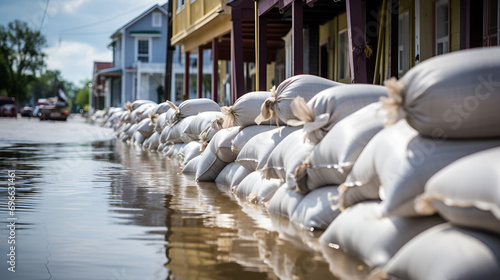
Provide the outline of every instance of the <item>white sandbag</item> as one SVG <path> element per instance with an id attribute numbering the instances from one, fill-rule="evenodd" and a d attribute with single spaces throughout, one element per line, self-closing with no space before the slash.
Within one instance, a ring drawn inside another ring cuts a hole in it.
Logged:
<path id="1" fill-rule="evenodd" d="M 166 145 L 167 144 L 163 143 L 159 142 L 159 144 L 157 148 L 157 152 L 163 153 L 162 152 L 164 149 Z M 161 138 L 161 135 L 160 136 Z"/>
<path id="2" fill-rule="evenodd" d="M 162 113 L 157 117 L 156 122 L 154 126 L 154 130 L 157 132 L 161 133 L 163 129 L 166 125 L 165 126 L 166 118 L 167 113 Z"/>
<path id="3" fill-rule="evenodd" d="M 425 187 L 425 192 L 417 199 L 416 208 L 417 212 L 421 214 L 432 214 L 436 212 L 447 220 L 456 225 L 476 228 L 483 230 L 488 230 L 500 235 L 500 186 L 499 182 L 500 174 L 500 148 L 493 148 L 464 157 L 447 166 L 430 178 Z"/>
<path id="4" fill-rule="evenodd" d="M 497 107 L 500 102 L 500 47 L 487 47 L 460 51 L 434 57 L 427 60 L 410 69 L 399 81 L 391 80 L 385 82 L 391 97 L 383 101 L 387 104 L 385 107 L 389 114 L 388 122 L 394 123 L 400 118 L 405 117 L 409 124 L 421 134 L 430 137 L 442 139 L 451 138 L 461 138 L 500 137 L 500 112 Z"/>
<path id="5" fill-rule="evenodd" d="M 139 125 L 134 123 L 134 124 L 129 127 L 130 128 L 126 130 L 125 134 L 126 134 L 130 139 L 137 130 L 138 126 Z"/>
<path id="6" fill-rule="evenodd" d="M 272 129 L 268 131 L 259 133 L 251 138 L 241 149 L 235 162 L 239 163 L 251 171 L 263 169 L 267 161 L 269 156 L 276 146 L 291 133 L 300 129 L 299 127 L 291 127 L 283 126 L 281 127 Z M 232 147 L 236 145 L 240 146 L 242 144 L 236 144 Z M 239 139 L 237 143 L 241 143 Z"/>
<path id="7" fill-rule="evenodd" d="M 141 108 L 145 106 L 146 106 L 145 110 L 142 113 L 140 112 L 137 113 L 137 117 L 136 122 L 140 122 L 145 119 L 152 116 L 151 113 L 155 107 L 155 104 L 153 103 L 149 103 L 142 106 L 141 107 Z M 139 108 L 138 110 L 140 110 Z"/>
<path id="8" fill-rule="evenodd" d="M 132 107 L 132 110 L 134 110 L 138 108 L 143 105 L 148 104 L 150 104 L 147 106 L 152 106 L 157 104 L 153 101 L 149 100 L 143 100 L 139 99 L 141 100 L 135 100 L 135 101 L 131 103 Z M 126 103 L 125 105 L 127 105 Z"/>
<path id="9" fill-rule="evenodd" d="M 275 178 L 285 180 L 285 185 L 290 189 L 300 192 L 307 193 L 306 180 L 305 172 L 301 172 L 299 168 L 302 164 L 303 160 L 310 154 L 314 147 L 308 140 L 304 144 L 303 129 L 298 130 L 293 132 L 280 142 L 271 153 L 264 168 L 262 170 L 267 179 Z"/>
<path id="10" fill-rule="evenodd" d="M 195 116 L 191 116 L 184 118 L 179 121 L 172 126 L 171 126 L 165 141 L 168 143 L 188 143 L 192 141 L 196 141 L 199 139 L 195 138 L 192 138 L 188 135 L 183 134 L 183 132 L 190 124 L 193 120 L 194 120 Z"/>
<path id="11" fill-rule="evenodd" d="M 185 165 L 194 158 L 200 155 L 201 153 L 200 147 L 201 145 L 199 142 L 193 141 L 189 143 L 187 143 L 184 147 L 184 152 L 183 156 L 184 160 L 183 161 L 183 165 Z"/>
<path id="12" fill-rule="evenodd" d="M 387 96 L 387 91 L 385 87 L 376 85 L 360 84 L 354 84 L 342 86 L 334 87 L 324 90 L 316 95 L 307 104 L 302 97 L 296 97 L 292 103 L 292 110 L 294 114 L 299 120 L 291 120 L 287 123 L 294 126 L 303 125 L 306 138 L 314 144 L 318 144 L 328 131 L 337 123 L 354 112 L 370 104 L 378 101 L 380 97 Z"/>
<path id="13" fill-rule="evenodd" d="M 290 119 L 297 119 L 293 114 L 291 107 L 291 103 L 295 97 L 300 96 L 307 102 L 315 95 L 325 89 L 343 84 L 335 82 L 331 80 L 317 76 L 306 74 L 299 75 L 296 75 L 289 78 L 280 83 L 277 89 L 271 89 L 272 96 L 267 98 L 261 107 L 261 113 L 255 122 L 259 124 L 262 122 L 274 118 L 279 118 L 282 122 L 287 123 Z"/>
<path id="14" fill-rule="evenodd" d="M 281 185 L 275 193 L 269 202 L 268 211 L 277 214 L 287 217 L 291 217 L 300 202 L 304 197 L 304 195 L 297 192 L 291 190 L 286 187 L 286 185 Z"/>
<path id="15" fill-rule="evenodd" d="M 201 155 L 197 156 L 188 162 L 184 167 L 182 171 L 183 174 L 195 175 L 198 169 L 198 165 L 200 164 L 201 160 Z"/>
<path id="16" fill-rule="evenodd" d="M 227 165 L 224 168 L 218 175 L 215 180 L 218 185 L 227 186 L 233 188 L 237 188 L 241 181 L 250 174 L 250 171 L 235 162 L 232 162 Z"/>
<path id="17" fill-rule="evenodd" d="M 163 154 L 168 157 L 176 157 L 181 149 L 187 144 L 185 143 L 176 143 L 172 145 L 170 145 L 165 148 Z M 165 149 L 169 148 L 168 149 L 166 152 Z"/>
<path id="18" fill-rule="evenodd" d="M 258 171 L 254 171 L 247 175 L 240 183 L 235 190 L 236 195 L 239 199 L 243 201 L 247 201 L 247 197 L 249 197 L 252 192 L 256 193 L 258 188 L 261 183 L 262 179 L 262 173 Z"/>
<path id="19" fill-rule="evenodd" d="M 244 127 L 252 125 L 256 125 L 255 119 L 260 115 L 260 110 L 262 105 L 268 97 L 272 97 L 271 92 L 261 91 L 257 91 L 255 92 L 250 92 L 245 94 L 236 100 L 234 104 L 231 106 L 222 107 L 221 110 L 224 115 L 224 120 L 223 127 L 226 128 L 234 126 L 239 126 Z M 269 120 L 261 122 L 261 124 L 271 124 L 276 125 L 275 119 L 269 119 Z M 280 122 L 279 125 L 284 125 L 284 123 Z"/>
<path id="20" fill-rule="evenodd" d="M 171 109 L 172 110 L 168 110 L 165 114 L 165 119 L 164 126 L 172 126 L 174 123 L 174 116 L 177 114 L 175 110 Z"/>
<path id="21" fill-rule="evenodd" d="M 236 135 L 239 130 L 239 127 L 234 127 L 227 129 L 223 129 L 217 132 L 206 148 L 201 157 L 196 174 L 196 180 L 201 182 L 208 181 L 213 182 L 225 166 L 230 162 L 235 161 L 230 158 L 236 158 L 236 156 L 230 149 L 231 145 L 231 141 Z"/>
<path id="22" fill-rule="evenodd" d="M 257 186 L 256 193 L 251 193 L 248 198 L 249 202 L 256 204 L 262 205 L 267 207 L 270 201 L 276 192 L 279 188 L 279 187 L 283 185 L 284 181 L 277 179 L 266 179 L 262 177 L 259 185 Z"/>
<path id="23" fill-rule="evenodd" d="M 152 151 L 158 150 L 157 149 L 159 145 L 160 138 L 160 134 L 158 132 L 154 132 L 148 139 L 149 140 L 148 147 L 145 148 L 147 148 Z"/>
<path id="24" fill-rule="evenodd" d="M 407 218 L 401 217 L 391 217 L 381 218 L 381 212 L 382 208 L 379 202 L 373 201 L 358 204 L 344 211 L 336 217 L 319 239 L 320 243 L 337 247 L 346 252 L 356 256 L 367 263 L 370 267 L 384 266 L 395 253 L 405 244 L 414 237 L 427 229 L 444 222 L 442 219 L 437 216 Z"/>
<path id="25" fill-rule="evenodd" d="M 332 248 L 326 245 L 320 244 L 320 250 L 323 256 L 328 263 L 330 272 L 339 279 L 362 280 L 368 279 L 371 269 L 362 261 L 350 254 L 346 253 L 339 249 Z"/>
<path id="26" fill-rule="evenodd" d="M 193 117 L 193 119 L 188 126 L 187 125 L 182 133 L 185 134 L 185 139 L 190 138 L 188 139 L 193 139 L 197 142 L 200 138 L 200 134 L 205 131 L 210 124 L 212 120 L 216 119 L 218 117 L 222 117 L 222 113 L 215 111 L 209 111 L 207 112 L 202 112 Z"/>
<path id="27" fill-rule="evenodd" d="M 364 199 L 365 191 L 373 195 L 373 189 L 377 189 L 383 205 L 382 215 L 387 216 L 418 216 L 415 207 L 415 198 L 424 192 L 424 187 L 430 177 L 443 168 L 458 159 L 470 154 L 494 147 L 500 146 L 500 140 L 483 140 L 479 141 L 465 140 L 456 140 L 438 141 L 417 135 L 416 131 L 407 124 L 405 120 L 401 120 L 400 122 L 379 132 L 368 144 L 360 155 L 346 181 L 339 189 L 340 194 L 340 207 L 345 208 L 365 199 L 374 199 L 368 194 Z"/>
<path id="28" fill-rule="evenodd" d="M 155 115 L 157 114 L 160 115 L 166 112 L 171 109 L 170 104 L 169 106 L 168 102 L 164 102 L 154 106 L 156 107 L 152 110 L 152 114 Z"/>
<path id="29" fill-rule="evenodd" d="M 233 162 L 237 158 L 237 154 L 231 149 L 233 141 L 240 131 L 240 127 L 231 127 L 231 128 L 220 130 L 216 135 L 220 133 L 221 134 L 216 143 L 217 150 L 216 154 L 219 159 L 225 162 Z"/>
<path id="30" fill-rule="evenodd" d="M 203 112 L 212 111 L 221 112 L 220 107 L 217 103 L 210 99 L 206 98 L 198 98 L 196 99 L 189 99 L 182 102 L 180 104 L 178 107 L 173 103 L 169 101 L 167 101 L 175 113 L 169 120 L 170 124 L 174 124 L 183 119 L 190 116 L 195 116 L 199 113 Z"/>
<path id="31" fill-rule="evenodd" d="M 246 127 L 242 129 L 234 139 L 232 145 L 232 151 L 238 154 L 248 141 L 255 136 L 263 132 L 265 132 L 277 128 L 277 126 L 265 125 L 252 125 Z"/>
<path id="32" fill-rule="evenodd" d="M 150 137 L 153 133 L 154 131 L 154 127 L 152 126 L 150 126 L 150 120 L 149 118 L 145 118 L 140 122 L 139 123 L 137 130 L 138 131 L 146 138 Z"/>
<path id="33" fill-rule="evenodd" d="M 167 143 L 167 140 L 170 133 L 171 128 L 172 127 L 166 126 L 162 131 L 160 135 L 160 143 L 164 143 L 163 144 Z"/>
<path id="34" fill-rule="evenodd" d="M 146 138 L 140 133 L 137 131 L 133 134 L 132 140 L 136 146 L 142 146 L 142 145 Z"/>
<path id="35" fill-rule="evenodd" d="M 369 105 L 361 109 L 340 121 L 327 133 L 323 139 L 314 149 L 308 157 L 303 163 L 307 168 L 306 172 L 307 180 L 307 190 L 313 190 L 323 186 L 332 185 L 338 185 L 343 183 L 350 172 L 354 163 L 363 149 L 375 134 L 379 132 L 383 127 L 383 118 L 377 112 L 382 103 L 377 102 Z"/>
<path id="36" fill-rule="evenodd" d="M 337 186 L 328 186 L 313 191 L 309 193 L 302 199 L 293 213 L 290 219 L 293 222 L 308 230 L 325 230 L 340 213 L 339 208 L 332 209 L 330 202 L 332 198 L 338 196 Z"/>
<path id="37" fill-rule="evenodd" d="M 262 205 L 266 205 L 270 201 L 277 189 L 283 184 L 283 180 L 275 179 L 268 180 L 263 178 L 263 174 L 259 171 L 254 171 L 247 175 L 239 184 L 236 189 L 236 194 L 238 198 L 249 203 Z"/>
<path id="38" fill-rule="evenodd" d="M 122 121 L 130 123 L 131 122 L 135 122 L 135 121 L 137 117 L 137 112 L 136 110 L 143 105 L 148 104 L 155 104 L 153 101 L 149 100 L 137 100 L 132 103 L 133 102 L 126 102 L 124 106 L 126 113 L 123 117 Z M 142 112 L 144 110 L 141 110 L 141 114 Z"/>
<path id="39" fill-rule="evenodd" d="M 420 234 L 405 245 L 398 252 L 379 273 L 374 273 L 376 279 L 413 279 L 417 280 L 438 279 L 454 279 L 458 280 L 475 279 L 498 279 L 500 272 L 500 238 L 496 235 L 453 226 L 449 224 L 443 224 L 434 227 Z"/>

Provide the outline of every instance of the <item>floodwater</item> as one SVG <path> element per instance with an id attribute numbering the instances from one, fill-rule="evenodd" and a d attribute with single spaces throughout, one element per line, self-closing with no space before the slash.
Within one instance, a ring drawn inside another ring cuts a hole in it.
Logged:
<path id="1" fill-rule="evenodd" d="M 0 279 L 115 279 L 119 280 L 148 279 L 336 279 L 333 275 L 350 278 L 361 278 L 366 275 L 366 268 L 346 255 L 318 245 L 316 237 L 279 217 L 270 216 L 262 209 L 242 203 L 213 184 L 200 184 L 181 174 L 177 160 L 166 158 L 155 152 L 148 152 L 115 140 L 110 130 L 85 124 L 82 118 L 75 117 L 65 122 L 57 122 L 20 119 L 0 119 L 0 268 Z M 8 194 L 9 174 L 15 178 L 15 200 Z M 8 208 L 9 201 L 16 203 L 11 214 Z M 14 258 L 15 263 L 7 262 Z"/>

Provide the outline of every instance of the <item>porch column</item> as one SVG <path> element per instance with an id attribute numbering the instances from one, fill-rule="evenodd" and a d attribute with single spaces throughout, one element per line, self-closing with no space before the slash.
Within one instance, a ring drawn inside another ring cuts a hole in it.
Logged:
<path id="1" fill-rule="evenodd" d="M 319 25 L 317 24 L 311 24 L 309 27 L 309 38 L 308 42 L 309 50 L 309 74 L 315 75 L 319 75 Z"/>
<path id="2" fill-rule="evenodd" d="M 184 98 L 185 100 L 189 99 L 189 82 L 190 76 L 189 78 L 190 58 L 190 52 L 186 52 L 185 54 L 184 67 L 184 93 L 183 91 Z M 178 101 L 180 101 L 179 99 Z"/>
<path id="3" fill-rule="evenodd" d="M 267 19 L 263 16 L 258 16 L 257 19 L 257 51 L 258 59 L 257 57 L 258 63 L 258 84 L 257 91 L 265 91 L 267 86 L 267 27 Z"/>
<path id="4" fill-rule="evenodd" d="M 136 85 L 135 94 L 133 98 L 133 100 L 141 99 L 142 80 L 141 66 L 141 61 L 137 61 L 137 70 L 136 68 L 137 81 Z"/>
<path id="5" fill-rule="evenodd" d="M 203 78 L 203 50 L 201 46 L 198 46 L 198 54 L 197 73 L 197 98 L 202 98 L 202 94 Z"/>
<path id="6" fill-rule="evenodd" d="M 390 0 L 388 6 L 390 14 L 390 28 L 389 59 L 389 63 L 390 69 L 389 71 L 390 77 L 398 77 L 399 73 L 398 61 L 399 43 L 398 37 L 399 33 L 398 31 L 399 19 L 399 0 Z"/>
<path id="7" fill-rule="evenodd" d="M 474 1 L 473 5 L 471 0 L 460 0 L 460 49 L 466 49 L 478 47 L 482 47 L 483 44 L 482 39 L 482 33 L 483 24 L 482 20 L 483 16 L 483 5 L 482 1 Z"/>
<path id="8" fill-rule="evenodd" d="M 244 82 L 243 63 L 243 53 L 242 30 L 242 25 L 241 18 L 234 18 L 234 16 L 232 20 L 231 39 L 231 59 L 232 63 L 231 74 L 233 86 L 233 103 L 238 98 L 242 96 L 245 92 Z"/>
<path id="9" fill-rule="evenodd" d="M 366 67 L 366 60 L 357 58 L 363 53 L 360 48 L 365 45 L 365 22 L 364 18 L 365 12 L 363 8 L 362 0 L 346 0 L 347 23 L 348 27 L 348 35 L 349 49 L 350 63 L 351 79 L 353 83 L 368 83 Z"/>
<path id="10" fill-rule="evenodd" d="M 292 75 L 297 75 L 303 73 L 303 11 L 302 0 L 293 0 L 292 7 L 292 68 Z"/>
<path id="11" fill-rule="evenodd" d="M 213 38 L 212 41 L 212 68 L 211 89 L 211 96 L 212 100 L 218 103 L 218 53 L 219 49 L 218 38 Z"/>

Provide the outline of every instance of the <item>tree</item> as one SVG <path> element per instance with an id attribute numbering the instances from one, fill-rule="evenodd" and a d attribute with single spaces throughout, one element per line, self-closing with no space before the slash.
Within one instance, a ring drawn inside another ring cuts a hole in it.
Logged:
<path id="1" fill-rule="evenodd" d="M 81 106 L 81 108 L 84 108 L 86 104 L 87 106 L 89 103 L 89 88 L 88 84 L 92 82 L 89 80 L 84 80 L 80 82 L 81 86 L 79 90 L 77 92 L 76 97 L 75 104 Z"/>
<path id="2" fill-rule="evenodd" d="M 10 96 L 14 96 L 18 102 L 27 100 L 27 85 L 35 79 L 36 73 L 44 68 L 44 64 L 45 55 L 41 49 L 46 45 L 46 38 L 39 31 L 33 30 L 29 27 L 27 23 L 19 20 L 8 23 L 7 28 L 0 24 L 0 75 L 3 70 L 6 74 L 5 88 Z"/>

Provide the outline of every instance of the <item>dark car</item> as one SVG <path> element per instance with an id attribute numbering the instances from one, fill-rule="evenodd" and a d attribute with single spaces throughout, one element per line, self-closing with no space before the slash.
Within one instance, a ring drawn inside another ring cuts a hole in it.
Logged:
<path id="1" fill-rule="evenodd" d="M 15 117 L 17 118 L 17 106 L 15 101 L 15 97 L 0 97 L 0 116 L 4 116 Z"/>
<path id="2" fill-rule="evenodd" d="M 24 106 L 20 111 L 21 115 L 27 117 L 31 117 L 33 113 L 33 108 L 27 104 L 27 105 Z"/>

